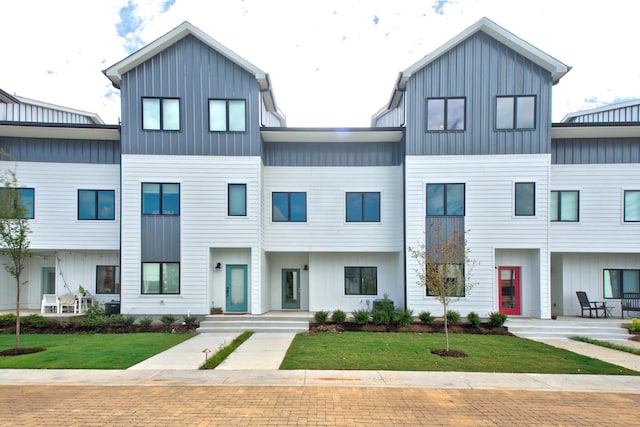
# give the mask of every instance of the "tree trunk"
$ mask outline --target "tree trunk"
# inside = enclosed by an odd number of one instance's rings
[[[20,346],[20,305],[21,283],[20,276],[19,274],[16,278],[17,286],[17,293],[16,316],[16,349],[21,347]]]
[[[449,349],[449,345],[448,326],[447,311],[447,307],[445,304],[444,309],[444,326],[445,336],[446,350],[448,353]]]

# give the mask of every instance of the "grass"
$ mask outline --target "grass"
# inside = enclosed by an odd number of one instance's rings
[[[622,351],[637,355],[640,355],[640,349],[630,347],[609,342],[593,339],[586,337],[578,336],[576,337],[571,337],[571,339],[603,347],[620,351]]]
[[[244,332],[233,340],[229,345],[223,347],[205,362],[199,369],[214,369],[220,364],[236,349],[250,337],[253,335],[253,332],[248,331]]]
[[[450,348],[466,352],[469,357],[443,357],[431,354],[429,350],[444,348],[444,335],[437,333],[428,334],[344,332],[340,334],[297,335],[289,349],[280,369],[343,370],[382,370],[427,371],[493,372],[510,373],[588,374],[609,375],[640,375],[640,372],[634,371],[537,342],[512,336],[488,335],[450,334]]]
[[[0,368],[21,369],[125,369],[137,363],[192,337],[192,334],[146,333],[137,333],[133,334],[21,334],[21,347],[43,347],[47,349],[41,352],[17,356],[0,357]],[[0,335],[0,351],[15,347],[15,335]]]

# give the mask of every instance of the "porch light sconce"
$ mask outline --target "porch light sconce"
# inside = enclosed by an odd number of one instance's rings
[[[304,265],[303,269],[304,271],[308,271],[308,265]]]
[[[221,270],[221,264],[222,263],[218,262],[215,267],[216,270]]]

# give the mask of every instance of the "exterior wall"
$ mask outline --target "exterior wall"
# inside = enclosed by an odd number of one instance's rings
[[[402,171],[400,167],[371,167],[349,168],[329,167],[323,168],[285,167],[264,167],[264,188],[262,194],[264,210],[264,250],[271,252],[398,252],[402,250],[402,231],[403,204]],[[346,192],[381,192],[381,222],[369,222],[347,223],[345,217],[345,204]],[[307,192],[307,222],[272,222],[272,192]]]
[[[260,138],[259,131],[261,102],[258,84],[255,77],[192,36],[188,36],[124,75],[121,86],[122,114],[122,152],[126,154],[171,155],[193,155],[260,156]],[[181,131],[142,131],[142,97],[180,97]],[[209,117],[208,102],[209,98],[228,99],[246,99],[246,114],[247,132],[209,132]]]
[[[402,100],[399,104],[398,107],[385,113],[384,115],[378,118],[375,122],[375,127],[397,127],[405,125],[404,102],[404,96]]]
[[[233,261],[217,258],[217,249],[242,249],[248,252],[250,307],[252,312],[261,312],[260,273],[261,264],[259,240],[261,178],[259,157],[226,157],[122,155],[123,206],[122,229],[122,311],[127,314],[186,314],[189,309],[194,314],[209,313],[212,299],[216,306],[224,306],[210,295],[212,283],[216,286],[221,283],[211,270],[211,264],[219,262],[225,264]],[[142,182],[180,183],[180,257],[181,291],[179,295],[141,295],[141,186]],[[245,183],[247,187],[247,217],[227,217],[227,187],[228,183]]]
[[[119,141],[97,140],[59,139],[28,138],[0,137],[0,147],[15,161],[69,163],[112,164],[119,164],[120,156]]]
[[[639,190],[638,179],[640,175],[640,164],[589,164],[551,165],[551,190],[579,190],[579,222],[550,222],[550,247],[553,252],[586,252],[637,253],[640,239],[640,223],[623,223],[624,190]]]
[[[498,310],[496,268],[496,250],[528,250],[535,254],[539,253],[537,265],[532,261],[526,262],[538,271],[539,284],[532,284],[540,289],[540,299],[523,308],[523,312],[543,318],[550,316],[549,309],[550,300],[548,280],[549,259],[547,227],[548,223],[548,199],[549,155],[516,155],[486,156],[408,156],[406,160],[406,246],[415,246],[424,240],[426,221],[426,183],[465,183],[465,232],[470,258],[478,263],[472,270],[471,279],[476,285],[451,308],[465,314],[473,310],[482,315]],[[438,315],[442,313],[441,304],[433,297],[425,297],[425,289],[416,284],[416,261],[408,255],[407,260],[407,306],[417,313],[424,310]],[[532,217],[514,217],[514,186],[515,182],[536,182],[536,215]]]
[[[552,164],[591,164],[614,163],[640,163],[640,138],[593,138],[585,139],[582,138],[578,139],[556,139],[552,140]]]
[[[265,166],[329,167],[333,166],[346,167],[377,166],[397,166],[402,164],[403,155],[402,144],[395,142],[330,143],[322,142],[318,143],[302,142],[291,143],[287,142],[271,142],[263,144],[263,159]]]
[[[551,102],[551,77],[549,73],[485,34],[480,32],[466,40],[415,74],[408,82],[404,96],[406,104],[406,155],[469,155],[492,154],[541,154],[550,152]],[[536,130],[495,131],[495,100],[497,95],[536,95]],[[466,97],[466,131],[452,132],[426,132],[426,99],[434,97]]]

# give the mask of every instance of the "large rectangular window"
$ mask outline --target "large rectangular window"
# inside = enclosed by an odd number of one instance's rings
[[[377,295],[377,267],[344,267],[345,277],[345,295]]]
[[[443,277],[446,282],[446,290],[448,290],[448,296],[457,297],[465,297],[465,285],[464,264],[430,264],[426,267],[433,269],[430,271],[437,272],[433,275],[437,277]],[[440,292],[434,288],[426,287],[426,296],[439,296]]]
[[[628,190],[624,192],[624,222],[640,222],[640,190]]]
[[[209,129],[213,132],[246,132],[246,100],[211,99],[209,102]]]
[[[640,270],[634,269],[603,269],[603,292],[604,298],[610,298],[621,299],[624,292],[640,292]]]
[[[115,190],[78,190],[78,220],[115,220]]]
[[[246,193],[246,184],[228,184],[228,216],[247,216]]]
[[[145,98],[142,98],[142,128],[145,130],[167,130],[176,131],[180,130],[180,100],[176,98]]]
[[[272,221],[277,222],[306,222],[306,192],[274,192],[272,195]]]
[[[346,195],[346,222],[380,222],[380,192],[348,192]]]
[[[550,195],[550,221],[565,222],[577,222],[579,219],[579,191],[552,191]]]
[[[531,182],[519,182],[515,184],[515,216],[535,216],[535,183]]]
[[[536,126],[536,116],[535,112],[536,106],[536,96],[498,96],[496,99],[496,129],[500,130],[519,129],[534,129]]]
[[[96,294],[120,294],[120,270],[119,266],[107,265],[98,265],[96,268]]]
[[[465,106],[466,102],[465,98],[431,98],[427,100],[427,131],[460,131],[465,129]]]
[[[180,184],[174,183],[142,183],[142,214],[147,215],[180,215]]]
[[[465,216],[465,184],[427,184],[427,196],[426,201],[427,205],[426,210],[428,216]]]
[[[164,263],[142,263],[142,294],[180,294],[180,263]]]
[[[0,189],[0,209],[5,212],[0,212],[1,215],[7,218],[15,218],[20,216],[25,219],[34,219],[35,215],[34,203],[35,190],[32,188],[10,188],[4,187]]]

